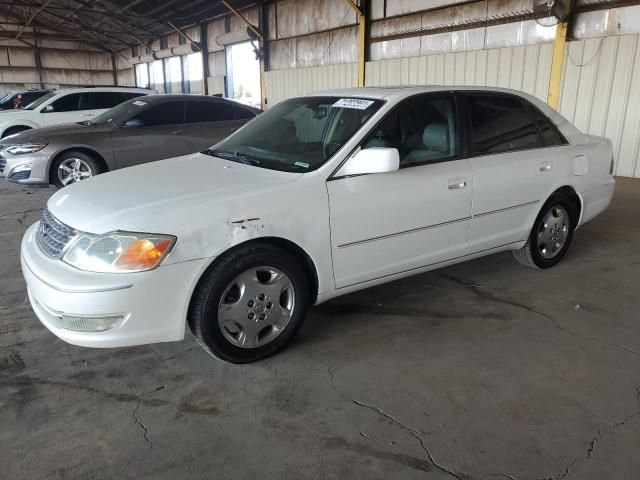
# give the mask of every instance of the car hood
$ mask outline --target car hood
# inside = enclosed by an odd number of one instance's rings
[[[12,145],[26,143],[50,142],[57,137],[67,135],[81,135],[91,133],[98,131],[109,131],[113,128],[108,124],[94,125],[90,125],[75,123],[69,123],[58,125],[34,129],[25,130],[2,140],[2,145]]]
[[[50,198],[47,205],[51,213],[61,221],[77,230],[99,234],[119,230],[173,234],[177,235],[198,228],[197,224],[207,217],[232,215],[245,205],[255,205],[255,196],[260,194],[261,202],[270,197],[264,191],[298,179],[302,174],[276,171],[242,164],[203,154],[197,153],[119,170],[98,176],[69,186],[59,191]]]

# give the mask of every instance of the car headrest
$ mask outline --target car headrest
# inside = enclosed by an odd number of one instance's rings
[[[449,149],[448,127],[446,123],[437,123],[433,122],[426,126],[423,132],[422,141],[427,148],[435,150],[448,151]]]

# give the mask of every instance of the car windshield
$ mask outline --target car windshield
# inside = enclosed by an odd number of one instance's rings
[[[98,124],[113,123],[122,120],[127,120],[148,104],[148,102],[140,98],[134,98],[117,105],[99,115],[87,123],[94,124]]]
[[[48,100],[55,96],[59,92],[51,92],[47,94],[40,97],[26,106],[26,107],[23,108],[26,110],[33,110]]]
[[[382,105],[384,101],[361,98],[353,98],[312,96],[287,100],[268,110],[251,121],[239,131],[213,148],[203,153],[243,163],[277,170],[303,172],[319,168],[357,132]]]

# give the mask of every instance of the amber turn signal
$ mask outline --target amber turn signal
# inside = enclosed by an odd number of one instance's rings
[[[139,239],[132,244],[121,254],[116,263],[116,266],[124,270],[148,270],[156,267],[172,244],[171,240],[165,239],[159,239],[155,241],[144,239]]]

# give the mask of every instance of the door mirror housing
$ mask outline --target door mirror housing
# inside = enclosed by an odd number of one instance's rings
[[[54,112],[55,111],[55,107],[54,109],[53,105],[50,104],[46,106],[42,109],[43,114],[44,113]]]
[[[140,127],[144,126],[144,122],[142,120],[134,118],[129,120],[125,122],[122,126],[127,128],[136,127]]]
[[[349,158],[336,174],[337,177],[392,172],[399,169],[399,153],[396,148],[376,147],[372,147],[359,150],[356,154]]]

